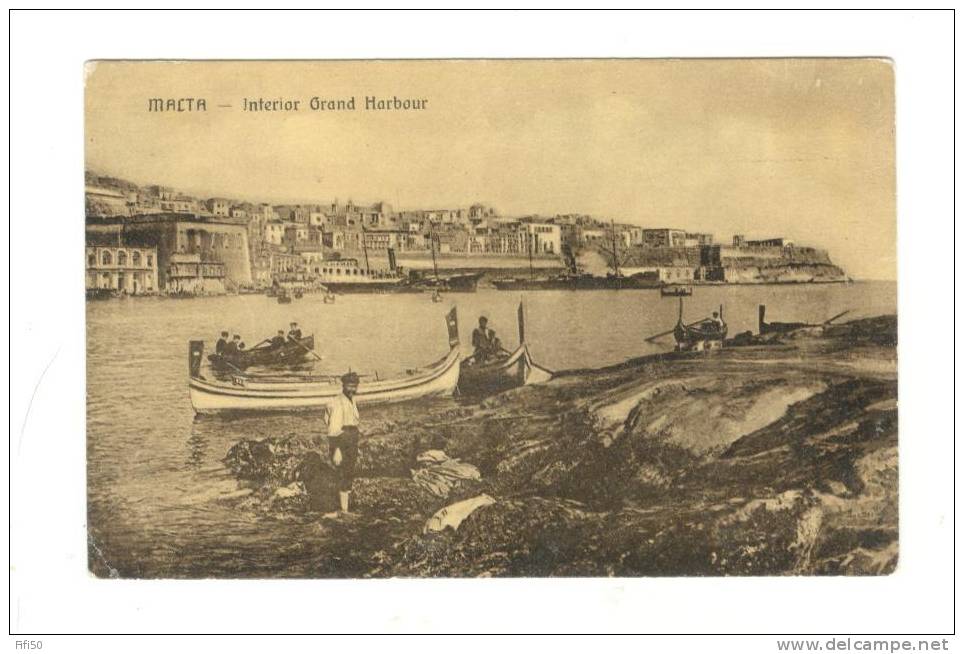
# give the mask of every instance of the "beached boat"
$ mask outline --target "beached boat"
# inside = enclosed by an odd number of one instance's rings
[[[484,362],[478,362],[474,355],[463,360],[459,380],[459,393],[468,396],[478,396],[494,394],[520,386],[545,382],[552,378],[553,373],[535,363],[529,351],[525,335],[524,307],[521,302],[518,309],[519,337],[519,346],[512,352],[504,351],[504,355]]]
[[[292,301],[292,297],[286,294],[282,294],[277,296],[277,300],[278,304],[290,304]]]
[[[242,350],[228,356],[211,354],[207,357],[213,368],[220,371],[232,371],[236,372],[252,366],[279,366],[299,363],[312,356],[311,352],[314,348],[314,339],[312,334],[297,341],[288,340],[282,347],[274,347],[269,344],[253,348],[249,350]]]
[[[672,285],[673,284],[660,287],[660,293],[662,297],[685,297],[692,296],[693,292],[693,288],[690,286]]]
[[[850,312],[849,310],[839,313],[820,324],[815,323],[797,322],[766,322],[766,306],[761,304],[758,309],[758,330],[760,335],[771,334],[783,334],[806,328],[814,328],[828,325]]]
[[[722,348],[727,334],[727,326],[723,319],[723,305],[720,306],[718,320],[708,318],[689,324],[683,324],[683,301],[680,297],[678,322],[674,329],[673,334],[677,344],[675,348],[679,351],[699,351]]]
[[[253,410],[257,411],[323,408],[331,403],[341,392],[340,376],[336,375],[297,378],[257,377],[237,374],[229,381],[208,379],[200,372],[203,358],[203,341],[191,341],[189,352],[189,388],[192,405],[197,413],[215,412],[227,410]],[[423,368],[406,371],[404,375],[390,379],[381,379],[363,376],[355,398],[358,404],[394,403],[417,399],[452,395],[457,385],[460,368],[459,342],[455,308],[446,317],[449,335],[449,352],[439,360]]]

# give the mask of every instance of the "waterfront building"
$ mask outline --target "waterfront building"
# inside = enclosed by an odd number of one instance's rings
[[[294,276],[303,272],[305,267],[304,261],[300,255],[292,253],[273,251],[270,254],[270,268],[273,279],[290,279]]]
[[[684,247],[694,247],[709,246],[713,245],[713,235],[708,233],[692,233],[686,232],[684,240]]]
[[[745,240],[745,247],[778,247],[776,248],[792,247],[793,243],[791,240],[780,237],[778,238],[774,238],[759,240]]]
[[[688,283],[693,281],[698,278],[699,268],[690,266],[647,266],[620,266],[620,272],[624,275],[628,276],[641,275],[648,278],[657,279],[666,283]]]
[[[133,295],[152,294],[158,292],[157,271],[157,260],[156,247],[131,247],[124,245],[113,246],[101,245],[88,245],[86,249],[86,276],[85,285],[87,289],[108,289]]]
[[[123,219],[88,219],[87,232],[123,234],[123,242],[135,247],[154,247],[157,251],[158,289],[167,289],[167,273],[171,256],[175,254],[198,254],[202,262],[223,263],[225,282],[233,286],[251,284],[251,265],[248,243],[248,227],[244,222],[228,217],[208,215],[166,213],[133,216]]]
[[[165,274],[167,291],[173,293],[208,294],[223,294],[225,290],[225,264],[221,262],[204,258],[200,252],[179,252],[171,254],[168,259]]]
[[[397,231],[392,230],[366,231],[364,232],[365,246],[371,251],[383,251],[389,248],[397,248],[399,241]]]
[[[681,247],[685,246],[686,236],[685,230],[670,228],[660,228],[656,229],[643,229],[642,238],[643,244],[652,247]]]
[[[531,248],[532,255],[548,254],[553,255],[557,255],[561,253],[561,235],[559,226],[554,224],[546,223],[525,223],[525,229]]]

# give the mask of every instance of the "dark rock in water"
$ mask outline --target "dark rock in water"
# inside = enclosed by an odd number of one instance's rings
[[[311,510],[322,512],[334,511],[339,508],[338,495],[338,483],[336,473],[327,460],[323,460],[319,453],[313,451],[306,454],[297,468],[295,475],[304,485],[308,498],[308,505]]]

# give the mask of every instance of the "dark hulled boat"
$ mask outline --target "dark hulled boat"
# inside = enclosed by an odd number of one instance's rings
[[[493,280],[493,284],[497,289],[517,291],[526,290],[626,290],[655,289],[660,287],[661,283],[657,280],[641,275],[634,275],[630,276],[611,274],[604,276],[596,276],[589,274],[566,274],[557,276],[529,279],[511,279]]]
[[[722,348],[727,334],[727,326],[723,319],[723,307],[720,305],[719,320],[708,318],[689,324],[683,324],[683,301],[680,297],[678,322],[673,331],[677,351],[699,351]]]
[[[446,292],[476,292],[478,283],[485,272],[474,272],[470,273],[442,274],[437,277],[424,277],[420,275],[415,275],[412,281],[414,287],[432,290],[435,289]]]
[[[460,372],[458,390],[463,396],[480,397],[495,394],[520,386],[548,381],[552,377],[553,373],[535,363],[529,351],[525,336],[524,308],[521,302],[518,309],[519,345],[513,352],[504,351],[497,357],[479,362],[474,355],[463,360]]]
[[[251,366],[280,366],[301,363],[310,356],[314,346],[314,339],[312,334],[298,341],[289,340],[281,347],[266,345],[240,351],[228,356],[213,354],[209,355],[208,359],[214,369],[222,371],[230,371],[234,372],[245,369]]]
[[[759,305],[758,329],[760,334],[785,333],[794,331],[802,328],[815,326],[811,324],[802,322],[773,322],[769,323],[765,321],[766,308],[765,305]]]
[[[692,296],[693,292],[693,288],[691,286],[671,285],[665,285],[660,288],[660,293],[662,297],[685,297]]]

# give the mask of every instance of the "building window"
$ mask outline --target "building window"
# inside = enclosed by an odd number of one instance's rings
[[[133,251],[131,257],[131,261],[133,266],[138,267],[141,265],[141,254],[137,251]]]
[[[93,267],[96,266],[96,255],[92,253],[90,254],[89,254],[87,259],[87,263],[89,267]]]
[[[105,250],[102,254],[102,258],[101,259],[102,265],[112,265],[112,258],[110,252]]]
[[[153,266],[153,255],[148,254],[146,257],[146,264],[149,268]]]

